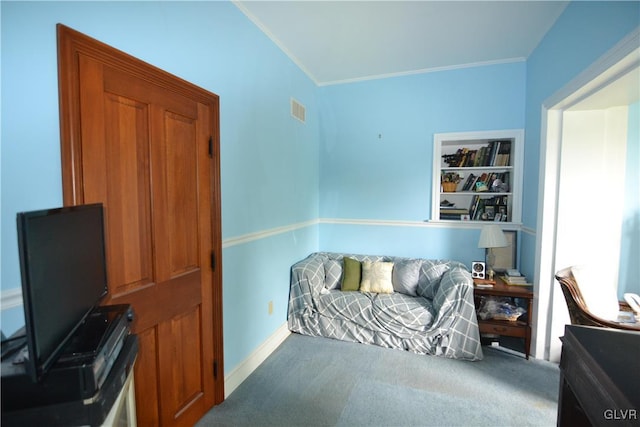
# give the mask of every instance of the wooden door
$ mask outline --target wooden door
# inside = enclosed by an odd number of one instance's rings
[[[217,96],[59,24],[58,33],[62,162],[64,200],[66,205],[101,202],[105,205],[105,216],[109,293],[107,304],[130,303],[135,311],[134,332],[140,336],[140,350],[135,369],[136,398],[138,421],[143,426],[193,425],[205,412],[224,399],[223,383],[221,264],[215,257],[221,255],[219,162],[219,102]]]

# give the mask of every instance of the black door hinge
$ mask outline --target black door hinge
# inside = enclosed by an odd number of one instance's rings
[[[214,137],[210,136],[209,141],[209,157],[212,158],[213,158],[213,149],[214,151],[213,142],[213,138]]]
[[[217,360],[214,360],[213,365],[213,375],[214,379],[216,379],[218,375],[218,365]]]
[[[215,270],[216,260],[215,256],[215,252],[213,250],[211,253],[211,269],[214,270]]]

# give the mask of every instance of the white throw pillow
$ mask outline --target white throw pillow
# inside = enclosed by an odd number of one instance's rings
[[[360,286],[360,292],[385,293],[393,293],[394,291],[392,281],[393,262],[365,262],[362,263],[362,278]]]

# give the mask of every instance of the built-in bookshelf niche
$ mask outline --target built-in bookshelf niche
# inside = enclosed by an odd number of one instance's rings
[[[521,129],[456,133],[439,133],[434,135],[432,206],[431,221],[445,221],[496,222],[512,224],[520,224],[522,211],[522,176],[524,131]]]

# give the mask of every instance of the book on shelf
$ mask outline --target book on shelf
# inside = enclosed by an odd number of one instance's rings
[[[508,211],[508,196],[495,196],[487,198],[483,198],[478,193],[471,198],[471,202],[468,211],[470,219],[476,221],[493,221],[506,222],[509,220]]]
[[[478,283],[474,282],[475,287],[483,289],[484,288],[493,288],[494,284],[490,283]]]
[[[496,162],[495,166],[509,166],[510,164],[511,145],[511,141],[502,141],[497,155]]]
[[[461,191],[469,191],[477,178],[473,173],[470,173],[464,183]]]
[[[478,150],[474,160],[474,167],[483,166],[484,164],[484,159],[486,148],[487,147],[483,147]]]
[[[486,166],[493,166],[495,163],[495,157],[497,153],[500,143],[500,141],[491,141],[489,144],[490,149],[488,158]]]
[[[467,209],[457,208],[453,207],[444,207],[440,209],[440,219],[447,220],[462,220],[462,217],[468,215],[469,213]]]
[[[532,284],[528,283],[526,277],[524,276],[512,276],[504,275],[506,276],[501,276],[501,278],[506,284],[511,285],[528,286],[532,286]]]
[[[455,153],[442,155],[443,161],[450,167],[472,167],[495,166],[509,166],[511,153],[511,140],[495,140],[489,141],[488,145],[477,149],[471,149],[467,147],[457,149]]]
[[[474,220],[475,215],[479,202],[480,198],[479,195],[473,195],[469,209],[469,211],[470,219]]]
[[[440,208],[440,212],[448,213],[467,214],[470,212],[466,209],[462,208],[457,208],[454,206],[452,207],[442,207]]]

